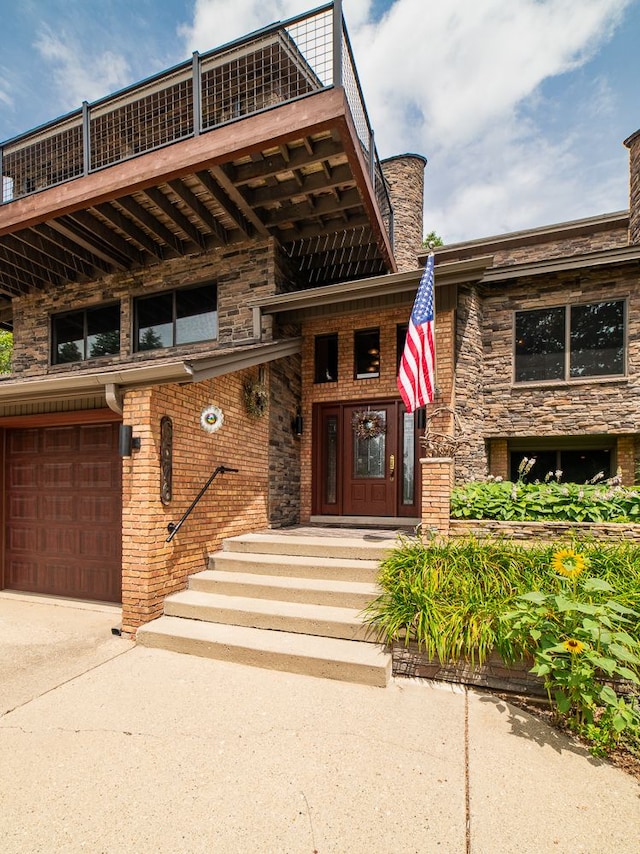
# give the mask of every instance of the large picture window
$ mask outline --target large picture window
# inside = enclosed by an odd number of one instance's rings
[[[515,382],[526,382],[558,380],[569,380],[592,377],[624,375],[624,326],[625,304],[623,300],[515,312]]]
[[[210,283],[204,286],[168,292],[137,298],[134,302],[135,330],[135,350],[140,351],[157,349],[215,339],[217,335],[217,289],[215,284]]]
[[[62,364],[120,353],[120,304],[112,304],[94,308],[60,314],[52,318],[52,364]]]

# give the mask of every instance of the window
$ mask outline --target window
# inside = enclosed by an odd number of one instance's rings
[[[315,337],[314,348],[314,382],[319,383],[334,382],[338,380],[338,333],[333,333]]]
[[[398,373],[404,352],[405,345],[408,328],[408,324],[404,323],[396,326],[396,373]]]
[[[510,451],[510,480],[517,481],[519,476],[519,468],[524,458],[536,460],[525,479],[527,482],[544,481],[550,473],[553,480],[584,484],[601,473],[605,479],[613,475],[613,455],[612,448],[594,448],[578,449],[574,448],[526,450]],[[557,478],[555,473],[560,473]]]
[[[120,308],[119,303],[57,315],[52,318],[52,364],[61,364],[85,360],[101,356],[118,354],[120,350]]]
[[[623,300],[515,312],[515,382],[522,382],[581,379],[587,377],[624,375],[624,322],[625,304]]]
[[[360,379],[377,378],[380,374],[380,338],[378,329],[362,330],[354,332],[354,352],[355,378]]]
[[[146,297],[139,297],[134,302],[135,328],[135,350],[140,351],[157,349],[215,339],[217,335],[217,289],[215,284],[210,283],[200,287],[161,293]]]

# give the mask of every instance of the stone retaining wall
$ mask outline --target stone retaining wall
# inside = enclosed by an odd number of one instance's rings
[[[513,540],[549,542],[576,537],[592,537],[599,540],[621,541],[640,543],[640,524],[626,523],[609,523],[545,522],[509,522],[490,520],[469,520],[451,519],[449,525],[449,534],[453,537],[460,537],[474,535],[481,538],[486,537],[504,538]]]

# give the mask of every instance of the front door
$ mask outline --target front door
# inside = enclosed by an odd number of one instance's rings
[[[401,401],[377,401],[368,403],[340,403],[319,405],[314,412],[316,456],[314,470],[315,494],[315,512],[322,515],[413,517],[419,516],[419,485],[417,477],[419,450],[416,438],[415,417],[407,413]]]

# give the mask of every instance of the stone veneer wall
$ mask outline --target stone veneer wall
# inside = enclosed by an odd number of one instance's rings
[[[381,165],[384,177],[388,185],[394,216],[394,255],[400,272],[414,270],[419,267],[418,256],[422,251],[423,232],[424,172],[427,160],[419,154],[406,154],[384,160]]]
[[[606,434],[637,434],[640,418],[640,292],[637,269],[621,267],[612,272],[580,271],[579,275],[566,273],[520,280],[506,287],[485,287],[483,297],[485,323],[483,330],[484,428],[486,437],[572,436]],[[628,373],[626,377],[537,384],[513,384],[513,319],[515,311],[548,307],[570,303],[591,302],[626,298],[628,302]],[[628,483],[634,452],[622,445]]]
[[[184,587],[190,574],[206,568],[209,554],[218,549],[223,538],[266,527],[268,523],[268,502],[269,412],[258,421],[249,417],[244,409],[242,387],[243,379],[253,372],[249,371],[184,386],[174,384],[130,391],[125,395],[123,422],[133,426],[133,435],[141,438],[141,448],[123,461],[122,556],[123,572],[123,632],[134,633],[137,627],[162,614],[164,597]],[[167,507],[160,501],[160,419],[166,415],[173,421],[173,498]],[[238,473],[219,475],[174,540],[166,544],[167,523],[178,521],[214,469],[221,464],[240,469]],[[201,411],[210,404],[220,405],[225,417],[224,426],[214,434],[206,434],[199,425]]]
[[[248,298],[270,295],[275,292],[277,278],[281,288],[282,264],[277,260],[273,241],[268,240],[261,243],[238,244],[195,256],[171,260],[133,272],[108,275],[98,280],[34,293],[14,300],[15,323],[13,369],[17,380],[33,375],[56,374],[87,369],[103,369],[112,365],[133,364],[202,353],[246,341],[253,337],[253,314],[247,303]],[[219,340],[179,346],[166,350],[133,353],[132,298],[190,285],[204,284],[210,281],[217,283]],[[101,357],[70,365],[50,366],[50,314],[91,307],[106,302],[119,300],[121,305],[121,351],[118,355]],[[270,340],[271,330],[269,326],[264,331],[266,340]]]
[[[300,379],[301,356],[297,355],[270,363],[270,390],[271,396],[269,426],[269,524],[273,527],[278,527],[297,524],[300,518],[300,449],[301,439],[293,434],[292,423],[297,413],[301,410],[301,383]]]
[[[629,233],[629,242],[636,245],[640,244],[640,132],[638,132],[631,137],[627,141],[629,148],[629,171],[630,179],[629,186],[630,208]]]
[[[511,540],[538,542],[552,542],[564,540],[571,540],[578,536],[600,540],[622,541],[640,543],[640,524],[556,522],[506,522],[490,520],[469,520],[451,519],[449,529],[450,537],[464,537],[472,535],[481,538],[503,538]]]
[[[574,233],[564,236],[554,233],[521,237],[515,236],[501,240],[473,241],[469,244],[445,246],[437,252],[437,260],[449,262],[487,255],[493,255],[493,267],[500,267],[514,264],[529,263],[547,259],[560,258],[592,252],[625,247],[629,241],[629,231],[627,225],[608,224],[585,226]]]
[[[487,472],[487,453],[484,438],[485,423],[484,388],[485,379],[482,334],[485,322],[484,306],[477,285],[468,285],[458,287],[458,303],[456,337],[456,358],[455,395],[456,411],[461,421],[464,443],[456,459],[456,481],[462,483],[483,478]]]

